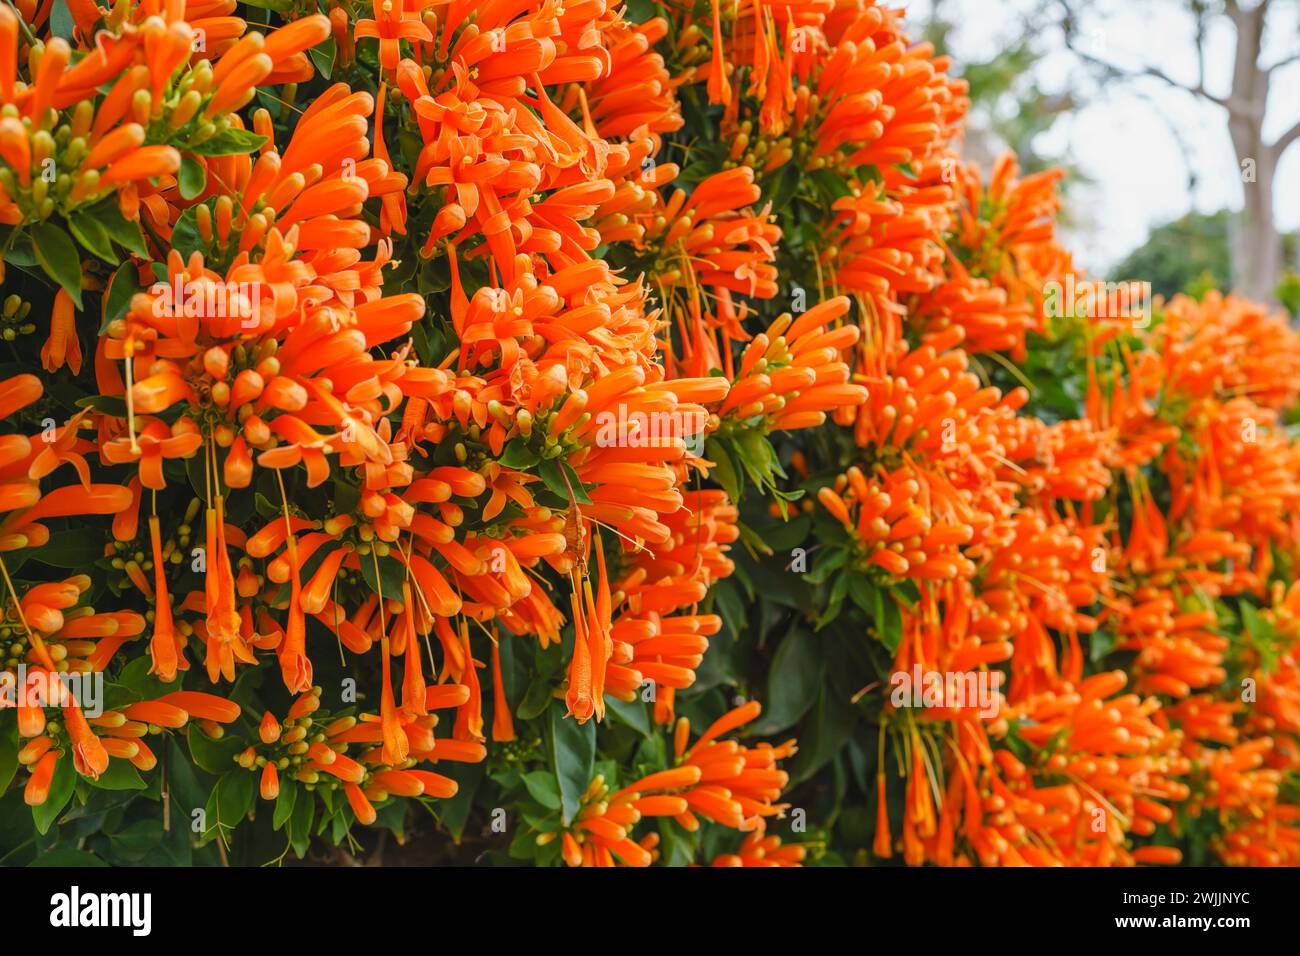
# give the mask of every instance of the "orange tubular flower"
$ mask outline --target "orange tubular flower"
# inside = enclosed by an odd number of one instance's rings
[[[783,845],[780,837],[774,834],[764,834],[758,831],[747,833],[735,853],[718,855],[711,864],[716,867],[799,867],[806,856],[806,848],[796,845]]]
[[[793,320],[788,313],[778,318],[766,332],[758,334],[744,350],[734,384],[718,413],[743,420],[759,415],[770,416],[771,430],[818,426],[825,421],[827,411],[852,408],[868,400],[868,389],[850,382],[850,368],[841,358],[841,352],[856,345],[859,338],[859,328],[849,325],[825,328],[849,310],[849,300],[843,296],[824,301]]]
[[[675,818],[690,831],[698,827],[697,814],[735,829],[746,831],[763,830],[767,817],[782,816],[788,805],[774,803],[788,782],[788,774],[778,769],[777,762],[796,753],[795,741],[791,740],[777,747],[764,743],[750,749],[733,740],[718,740],[721,736],[755,719],[762,710],[757,701],[750,701],[716,720],[688,749],[689,723],[684,717],[678,720],[675,732],[677,758],[682,768],[697,767],[700,771],[700,782],[683,794],[689,809]]]
[[[400,41],[432,43],[433,36],[418,17],[418,10],[408,10],[405,0],[398,2],[391,0],[373,0],[374,19],[361,19],[356,21],[354,39],[378,39],[380,50],[380,64],[385,71],[392,71],[396,69],[400,54]]]
[[[946,161],[956,175],[958,201],[956,205],[957,221],[945,241],[955,254],[952,264],[953,277],[918,299],[917,309],[929,326],[937,330],[955,324],[965,329],[968,350],[975,352],[997,350],[1010,352],[1019,362],[1025,358],[1026,332],[1045,332],[1048,318],[1066,319],[1063,303],[1050,300],[1050,288],[1074,272],[1068,255],[1054,241],[1054,218],[1061,205],[1055,189],[1064,172],[1052,169],[1020,179],[1013,155],[1003,154],[995,164],[986,190],[974,165]]]
[[[675,692],[691,686],[709,644],[708,638],[721,630],[722,620],[715,615],[673,615],[676,611],[696,605],[714,582],[730,575],[735,567],[725,553],[740,534],[736,526],[739,513],[719,490],[690,493],[670,520],[671,538],[653,554],[638,551],[626,577],[615,585],[615,590],[627,597],[627,607],[618,614],[611,629],[612,653],[606,676],[607,692],[618,699],[633,700],[647,679],[655,686],[655,720],[667,724],[673,720]]]
[[[771,220],[769,206],[755,214],[751,208],[761,197],[751,168],[744,166],[713,175],[698,185],[689,197],[679,188],[666,202],[641,214],[647,243],[653,244],[662,266],[658,277],[665,286],[692,286],[699,284],[760,298],[770,298],[776,294],[774,248],[781,238],[781,231]]]
[[[758,716],[757,702],[738,708],[714,723],[689,751],[684,751],[690,725],[682,718],[675,733],[678,744],[678,766],[648,775],[614,792],[598,774],[581,798],[578,812],[562,829],[545,831],[537,841],[543,845],[561,838],[560,858],[569,866],[648,866],[657,858],[658,834],[650,833],[638,840],[633,838],[634,827],[647,817],[671,817],[691,831],[699,827],[698,814],[749,833],[756,842],[745,842],[745,853],[752,858],[777,849],[779,839],[761,837],[766,819],[784,812],[784,805],[773,804],[789,778],[775,766],[777,761],[795,753],[793,741],[776,748],[766,744],[747,749],[733,740],[715,740]],[[774,859],[795,863],[803,857],[799,847],[775,853]]]

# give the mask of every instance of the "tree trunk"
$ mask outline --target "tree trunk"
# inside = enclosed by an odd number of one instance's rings
[[[1242,177],[1244,202],[1233,231],[1232,260],[1234,290],[1246,296],[1261,300],[1271,300],[1280,278],[1282,261],[1281,238],[1276,225],[1273,210],[1274,181],[1276,168],[1273,153],[1260,137],[1258,127],[1248,121],[1243,123],[1235,117],[1229,120],[1233,131],[1232,139]],[[1238,126],[1246,127],[1239,133]]]
[[[1229,130],[1241,175],[1244,203],[1233,231],[1232,260],[1234,289],[1243,295],[1265,301],[1272,299],[1281,275],[1282,249],[1273,211],[1274,180],[1278,155],[1274,145],[1264,142],[1262,128],[1269,90],[1269,72],[1259,66],[1267,4],[1263,2],[1248,10],[1230,2],[1226,9],[1236,31],[1236,47],[1231,91],[1226,102]]]

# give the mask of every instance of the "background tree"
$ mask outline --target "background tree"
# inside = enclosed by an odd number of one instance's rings
[[[1273,299],[1284,268],[1283,245],[1275,216],[1275,179],[1280,158],[1300,136],[1300,118],[1275,139],[1267,140],[1262,128],[1274,86],[1278,96],[1285,95],[1285,85],[1276,82],[1279,71],[1300,60],[1300,48],[1264,63],[1265,38],[1276,12],[1286,4],[1285,0],[1260,0],[1252,5],[1232,0],[1182,0],[1178,4],[1192,20],[1197,53],[1195,77],[1174,76],[1166,64],[1152,62],[1130,67],[1089,48],[1088,38],[1104,31],[1107,4],[1085,0],[1062,0],[1060,25],[1067,47],[1110,82],[1152,77],[1221,109],[1226,116],[1226,128],[1241,174],[1244,206],[1229,228],[1232,269],[1231,286],[1241,293],[1260,299]],[[1223,23],[1230,24],[1234,37],[1230,86],[1225,90],[1211,89],[1206,78],[1211,30]]]
[[[1198,297],[1211,288],[1223,289],[1230,285],[1231,273],[1230,241],[1232,213],[1227,209],[1211,213],[1192,212],[1152,229],[1146,242],[1112,267],[1108,276],[1112,281],[1140,280],[1150,282],[1153,293],[1168,298],[1180,292]],[[1295,273],[1287,273],[1274,292],[1294,315],[1295,310],[1288,297]],[[1279,236],[1284,260],[1293,262],[1297,246],[1297,233]]]
[[[1140,280],[1150,282],[1153,293],[1168,298],[1177,293],[1195,293],[1206,287],[1226,288],[1231,278],[1231,267],[1229,247],[1229,211],[1221,210],[1211,214],[1191,212],[1178,219],[1157,226],[1151,230],[1148,240],[1112,268],[1109,276],[1113,281]]]
[[[1061,115],[1076,109],[1079,104],[1073,91],[1055,92],[1044,89],[1037,75],[1036,65],[1049,51],[1045,48],[1041,26],[1051,20],[1051,0],[1038,0],[1022,14],[1020,26],[992,57],[980,61],[956,55],[953,40],[961,28],[961,15],[950,0],[935,0],[921,30],[921,36],[953,59],[953,72],[968,82],[971,108],[962,155],[987,170],[998,156],[1009,150],[1016,154],[1024,171],[1035,172],[1051,167],[1065,167],[1072,179],[1080,175],[1067,156],[1045,154],[1037,141],[1040,133],[1047,131]]]

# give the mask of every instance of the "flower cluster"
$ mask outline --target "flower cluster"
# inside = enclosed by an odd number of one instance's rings
[[[140,791],[119,821],[164,820],[154,851],[250,863],[321,847],[364,849],[364,826],[404,834],[418,802],[452,843],[545,865],[786,865],[849,854],[951,865],[1172,863],[1191,829],[1228,863],[1296,863],[1300,832],[1291,797],[1300,763],[1300,590],[1288,588],[1300,511],[1300,447],[1286,429],[1300,392],[1300,337],[1262,306],[1217,294],[1152,304],[1133,293],[1061,303],[1061,291],[1092,288],[1054,238],[1060,173],[1021,174],[1009,156],[986,179],[958,153],[968,92],[946,58],[908,36],[900,14],[874,1],[607,4],[306,1],[244,19],[233,0],[46,3],[0,4],[0,235],[3,330],[19,361],[0,372],[0,665],[21,697],[0,714],[0,799],[20,766],[35,829],[46,835],[75,803],[105,809],[110,791]],[[987,684],[985,700],[897,707],[878,677],[913,670],[972,674]],[[875,824],[840,844],[809,808],[838,811],[850,782],[876,801]],[[786,570],[773,543],[816,530]],[[72,676],[104,684],[93,717]],[[833,760],[833,787],[799,791]],[[802,746],[767,741],[803,720]],[[89,849],[123,861],[110,833]]]

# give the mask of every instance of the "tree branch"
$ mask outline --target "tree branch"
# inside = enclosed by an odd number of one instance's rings
[[[1296,52],[1267,67],[1263,68],[1265,73],[1270,73],[1295,63],[1300,62],[1300,52]]]
[[[1171,121],[1152,96],[1141,91],[1135,91],[1135,95],[1147,102],[1156,118],[1163,124],[1174,140],[1181,154],[1186,175],[1187,187],[1189,194],[1195,194],[1197,179],[1193,159],[1195,155],[1195,150],[1184,135],[1178,124]]]
[[[1227,109],[1229,100],[1211,93],[1200,83],[1193,86],[1179,82],[1157,67],[1147,66],[1138,71],[1127,70],[1075,47],[1067,35],[1066,46],[1080,58],[1103,68],[1112,76],[1119,79],[1129,80],[1147,76],[1156,78],[1175,88],[1205,99]]]
[[[1297,122],[1279,137],[1269,148],[1273,151],[1275,159],[1280,159],[1282,155],[1290,145],[1300,137],[1300,122]]]
[[[1075,44],[1077,17],[1069,3],[1063,3],[1067,14],[1062,22],[1062,30],[1066,47],[1082,59],[1102,68],[1112,77],[1124,80],[1129,80],[1147,76],[1154,77],[1171,86],[1214,103],[1226,109],[1230,107],[1228,100],[1210,93],[1204,85],[1203,50],[1198,46],[1198,54],[1203,58],[1198,81],[1194,86],[1179,82],[1158,67],[1148,66],[1136,71],[1126,69],[1078,48]],[[1198,24],[1198,36],[1202,35]]]
[[[1205,9],[1198,5],[1194,4],[1196,33],[1195,37],[1198,67],[1198,85],[1203,88],[1205,83],[1206,67],[1205,49],[1206,27]]]

